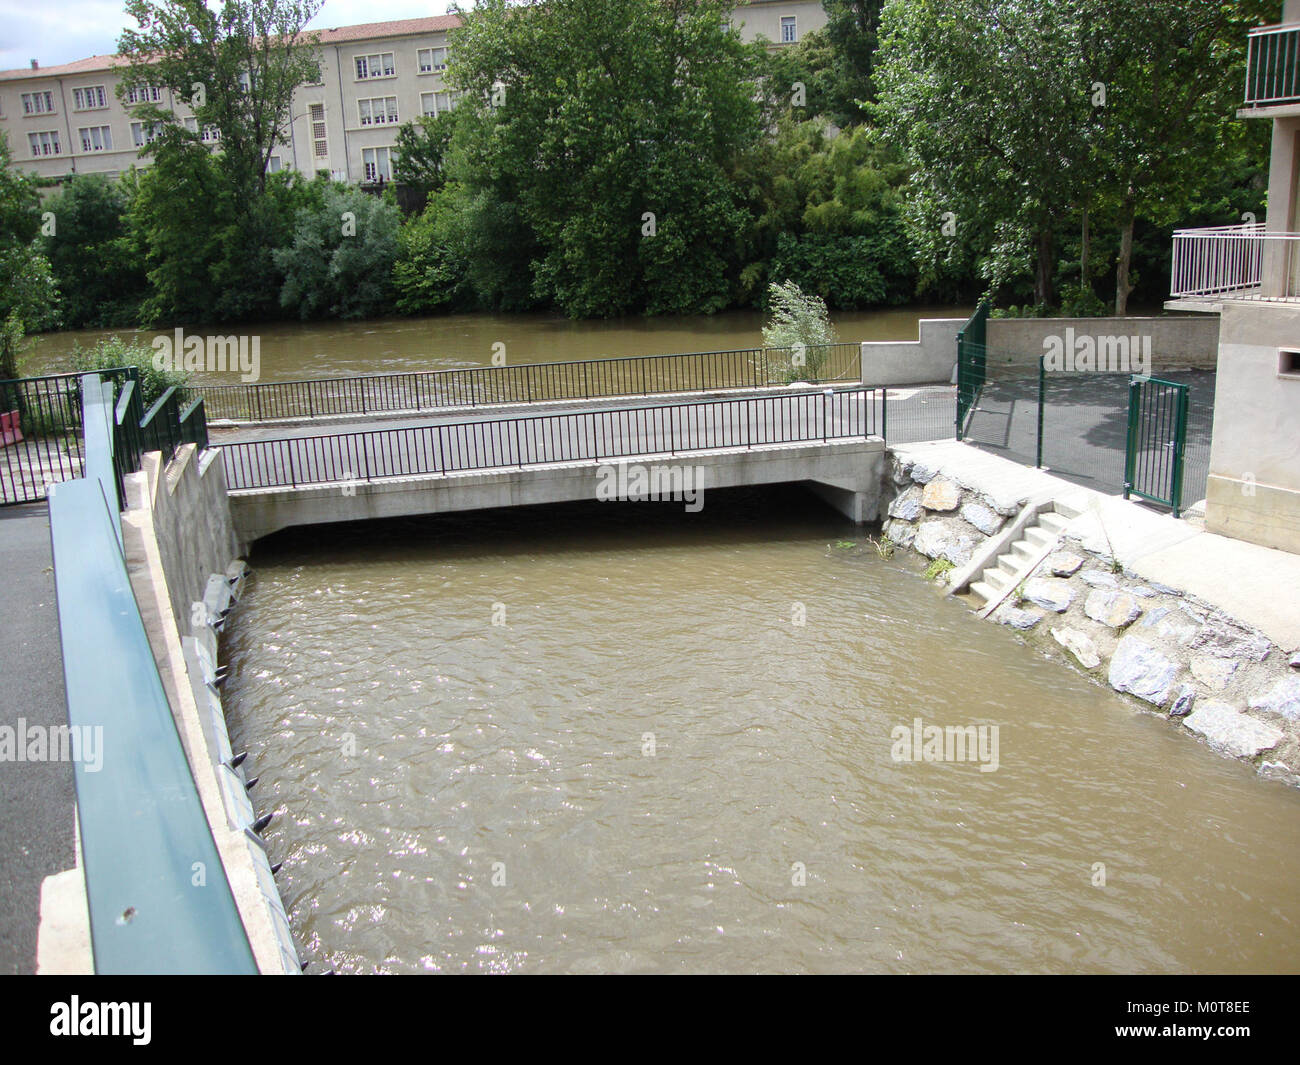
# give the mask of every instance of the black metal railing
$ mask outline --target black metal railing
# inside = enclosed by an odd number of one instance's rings
[[[676,455],[706,450],[886,436],[885,395],[881,389],[807,391],[782,395],[487,420],[306,437],[293,437],[225,444],[222,449],[231,491],[337,483],[345,485],[391,478],[481,470],[519,468],[550,463],[600,461],[651,455]]]
[[[1300,25],[1284,24],[1257,28],[1250,31],[1248,41],[1247,77],[1244,98],[1247,106],[1262,107],[1300,101]]]
[[[860,345],[852,342],[802,348],[765,348],[422,371],[220,386],[192,385],[189,391],[203,398],[210,418],[255,422],[335,416],[409,412],[551,401],[582,400],[781,386],[800,379],[813,383],[861,381]]]

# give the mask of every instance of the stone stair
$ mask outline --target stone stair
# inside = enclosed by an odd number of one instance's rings
[[[986,615],[1013,592],[1018,585],[1029,576],[1042,560],[1056,548],[1074,515],[1063,513],[1059,507],[1040,511],[1035,521],[1024,529],[1022,535],[1007,546],[969,587],[973,601],[982,615]]]

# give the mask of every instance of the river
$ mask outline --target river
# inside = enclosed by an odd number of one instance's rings
[[[231,334],[241,330],[259,338],[261,381],[278,381],[384,372],[445,369],[489,365],[497,352],[510,364],[582,360],[613,356],[742,349],[761,346],[763,316],[757,311],[702,316],[575,321],[547,314],[507,315],[468,314],[425,318],[391,318],[353,322],[276,323],[253,326],[194,327],[187,332]],[[842,341],[917,340],[917,321],[924,317],[969,317],[970,307],[912,307],[864,312],[841,312],[832,316]],[[22,371],[30,376],[71,370],[70,357],[75,345],[90,347],[107,336],[137,337],[147,345],[159,332],[107,331],[54,332],[33,338],[22,362]],[[240,381],[238,373],[198,374],[195,383],[230,384]]]
[[[290,530],[256,545],[251,585],[223,640],[232,675],[224,690],[235,748],[247,747],[258,812],[277,812],[265,834],[295,933],[308,955],[348,972],[829,972],[1295,972],[1300,933],[1300,795],[1228,759],[937,593],[911,556],[881,559],[860,532],[796,487],[711,493],[699,514],[670,503],[597,503]],[[942,726],[998,726],[998,764],[895,761],[894,729],[919,719]]]

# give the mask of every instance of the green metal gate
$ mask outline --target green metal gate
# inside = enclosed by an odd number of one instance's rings
[[[1174,518],[1180,515],[1189,399],[1189,386],[1142,375],[1134,375],[1130,378],[1125,470],[1124,499],[1134,496],[1171,507]]]
[[[957,337],[957,384],[955,436],[958,441],[962,440],[971,412],[977,404],[986,378],[986,323],[989,316],[990,305],[985,301],[980,304]]]

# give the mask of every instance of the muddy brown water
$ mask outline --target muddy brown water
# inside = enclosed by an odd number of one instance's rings
[[[295,933],[307,954],[347,972],[749,972],[1295,972],[1300,929],[1300,795],[1233,761],[935,592],[910,558],[881,559],[854,528],[797,487],[708,493],[702,511],[686,514],[681,503],[593,503],[287,531],[256,546],[253,581],[223,640],[233,674],[224,691],[235,746],[249,748],[258,812],[277,812],[266,834]],[[924,725],[999,727],[996,771],[976,761],[895,761],[895,729]]]

